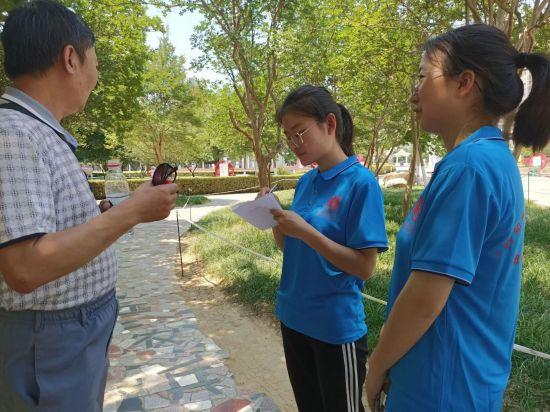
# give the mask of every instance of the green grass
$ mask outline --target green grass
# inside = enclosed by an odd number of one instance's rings
[[[193,231],[192,247],[194,252],[202,257],[207,272],[215,274],[222,279],[222,286],[240,301],[260,311],[272,312],[281,270],[282,256],[276,247],[270,231],[259,231],[243,221],[229,210],[225,209],[209,215],[201,221],[202,225],[215,232],[240,244],[265,255],[274,258],[277,262],[267,262],[223,243],[197,231]],[[520,344],[550,354],[550,209],[543,209],[531,204],[527,208],[527,219],[523,273],[523,283],[516,340]],[[521,411],[550,411],[550,361],[514,352],[512,373],[505,399],[504,410]],[[395,238],[401,224],[402,190],[385,190],[386,227],[391,249],[379,256],[376,275],[366,283],[366,293],[386,301],[389,280],[393,263]],[[374,347],[378,338],[378,333],[384,319],[384,306],[366,300],[365,307],[369,329],[369,347]],[[294,191],[283,191],[278,194],[284,207],[289,207]],[[413,190],[414,201],[419,195],[421,190]]]
[[[189,205],[201,205],[206,203],[210,201],[208,199],[206,196],[198,195],[187,196],[185,195],[178,195],[176,206],[178,207],[182,207],[187,204]],[[187,203],[187,202],[189,198],[189,202]]]

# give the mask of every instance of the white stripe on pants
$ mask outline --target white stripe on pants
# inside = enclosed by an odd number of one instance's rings
[[[359,412],[359,398],[358,396],[359,392],[358,383],[357,364],[355,348],[355,342],[341,345],[342,349],[344,364],[347,399],[347,406],[348,412]]]

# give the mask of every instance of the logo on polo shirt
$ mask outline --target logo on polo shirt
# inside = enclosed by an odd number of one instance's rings
[[[403,224],[402,227],[409,232],[411,232],[421,212],[424,202],[423,196],[421,195],[407,216],[406,219]]]
[[[421,212],[424,201],[423,196],[420,196],[417,202],[412,210],[412,220],[415,221],[417,220],[420,213]]]
[[[328,201],[325,206],[329,211],[333,213],[337,211],[340,205],[341,201],[341,197],[339,196],[332,196]]]
[[[328,200],[324,206],[318,210],[316,214],[319,216],[322,216],[328,218],[333,218],[339,209],[342,200],[341,196],[339,196],[335,195],[328,199]]]

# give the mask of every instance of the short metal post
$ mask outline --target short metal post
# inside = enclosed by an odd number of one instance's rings
[[[192,187],[188,188],[188,193],[189,210],[189,220],[192,221],[192,203],[190,197],[191,199]]]
[[[530,200],[530,174],[531,174],[529,169],[528,174],[528,204]]]

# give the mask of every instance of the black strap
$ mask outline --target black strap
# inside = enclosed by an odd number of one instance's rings
[[[76,148],[71,144],[67,140],[63,134],[54,128],[49,124],[25,108],[14,102],[8,101],[8,103],[0,103],[0,109],[7,109],[16,111],[28,116],[44,124],[50,128],[68,145],[72,152],[76,155]]]

